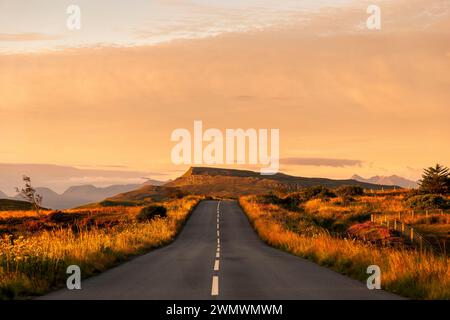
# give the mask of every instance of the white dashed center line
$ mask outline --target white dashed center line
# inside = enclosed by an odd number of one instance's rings
[[[214,271],[219,271],[219,262],[220,264],[219,260],[215,260],[214,267]]]
[[[218,274],[220,267],[220,231],[219,233],[220,225],[220,205],[221,201],[219,201],[217,205],[217,222],[216,226],[217,234],[217,248],[215,257],[214,268],[213,268],[215,275],[213,275],[212,280],[212,284],[211,295],[214,296],[218,296],[219,294],[219,278]]]
[[[212,281],[212,286],[211,295],[214,296],[218,296],[219,292],[219,277],[217,276],[213,276]]]

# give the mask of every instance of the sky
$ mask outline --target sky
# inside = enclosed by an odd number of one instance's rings
[[[176,177],[189,167],[173,165],[170,158],[172,131],[178,128],[192,129],[194,120],[202,120],[205,128],[276,128],[280,129],[281,171],[289,174],[346,179],[355,173],[364,176],[397,174],[415,180],[419,178],[421,169],[436,163],[450,165],[450,106],[450,0],[332,1],[51,1],[0,0],[0,169],[13,164],[18,172],[39,175],[30,165],[41,164],[52,166],[66,166],[88,171],[83,175],[67,173],[67,183],[41,179],[39,183],[61,189],[73,184],[90,183],[98,185],[137,181],[144,175],[161,180]],[[382,29],[376,31],[365,28],[368,3],[377,3],[382,11]],[[67,31],[65,8],[73,2],[81,7],[81,30]],[[0,184],[0,190],[7,192],[15,182],[9,178],[8,183]]]
[[[59,50],[69,47],[110,46],[130,46],[156,44],[178,39],[202,38],[214,36],[227,32],[242,32],[262,29],[273,26],[280,26],[300,17],[298,13],[313,13],[324,7],[338,7],[352,2],[352,0],[286,0],[282,1],[272,0],[131,0],[77,0],[1,0],[0,5],[0,39],[7,40],[7,45],[1,47],[1,52],[22,52],[52,50]],[[69,15],[66,11],[71,4],[79,5],[82,21],[80,30],[67,30],[66,21]]]

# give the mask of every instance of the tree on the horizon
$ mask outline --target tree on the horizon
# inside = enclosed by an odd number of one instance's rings
[[[422,179],[419,182],[419,190],[426,193],[435,194],[448,194],[450,191],[450,173],[448,168],[437,163],[435,167],[430,167],[425,169],[422,175]]]
[[[40,215],[41,204],[43,199],[42,195],[37,194],[36,190],[33,187],[31,183],[31,178],[25,175],[23,177],[24,184],[25,182],[25,187],[20,189],[16,187],[16,192],[24,199],[32,204],[37,214]]]

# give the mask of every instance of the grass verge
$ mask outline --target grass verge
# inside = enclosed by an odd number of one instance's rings
[[[0,240],[0,299],[19,299],[44,294],[50,290],[63,286],[67,278],[66,270],[69,265],[77,265],[81,268],[83,278],[97,274],[128,259],[133,256],[145,253],[151,249],[163,246],[173,241],[190,214],[201,199],[200,197],[189,197],[171,201],[165,204],[167,211],[167,218],[158,218],[143,222],[132,220],[107,228],[94,227],[81,229],[67,228],[40,232],[30,236],[20,236],[14,239],[10,236],[3,236]]]
[[[450,280],[449,259],[431,254],[421,254],[415,251],[376,246],[349,239],[332,237],[327,233],[319,230],[293,231],[286,226],[285,219],[291,213],[277,206],[259,203],[251,196],[239,198],[240,204],[261,239],[270,245],[302,257],[356,279],[364,281],[370,276],[366,273],[368,265],[377,265],[381,268],[382,288],[393,293],[416,299],[450,299]]]

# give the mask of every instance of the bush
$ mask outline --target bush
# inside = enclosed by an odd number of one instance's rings
[[[256,199],[258,203],[267,204],[281,204],[283,200],[276,195],[272,193],[269,193],[271,194],[257,196]]]
[[[127,207],[138,206],[139,204],[138,202],[128,201],[120,201],[108,200],[104,200],[99,203],[101,207],[111,207],[122,206]]]
[[[52,211],[46,218],[47,221],[55,223],[66,224],[70,224],[74,223],[79,220],[80,220],[84,217],[82,214],[76,213],[67,213],[60,211]]]
[[[419,195],[413,196],[406,200],[407,205],[412,208],[421,210],[434,209],[446,209],[450,207],[450,201],[439,195],[429,194],[424,195]]]
[[[347,185],[339,187],[338,187],[335,191],[337,195],[341,196],[342,197],[346,197],[359,196],[364,194],[364,189],[359,186],[352,186]]]
[[[291,210],[297,210],[299,207],[305,200],[302,194],[298,193],[293,193],[282,199],[282,204],[286,209]]]
[[[162,218],[166,217],[167,215],[167,209],[163,206],[152,205],[150,206],[143,207],[137,217],[138,220],[141,221],[151,220],[158,216]]]
[[[335,193],[334,193],[329,189],[325,187],[321,186],[316,186],[307,188],[303,191],[303,195],[306,201],[317,198],[324,199],[332,198],[336,197]]]

